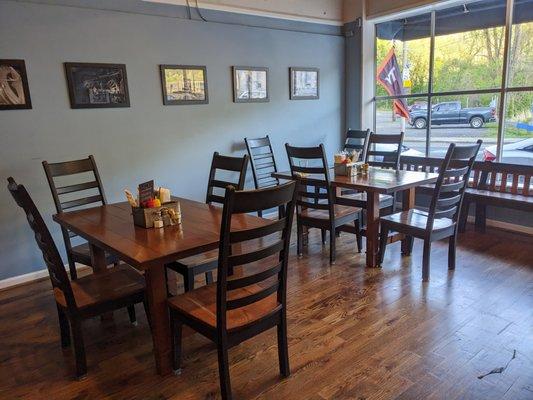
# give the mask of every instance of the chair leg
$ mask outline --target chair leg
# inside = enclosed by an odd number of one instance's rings
[[[321,229],[321,234],[322,244],[326,244],[326,231],[325,229]]]
[[[229,365],[228,350],[227,343],[221,343],[217,344],[218,350],[218,354],[219,374],[220,384],[222,399],[227,400],[231,400],[232,398],[231,386],[229,370]]]
[[[302,247],[303,241],[303,228],[300,222],[297,221],[297,253],[298,257],[302,257],[303,255],[303,245]]]
[[[278,211],[278,218],[281,219],[285,217],[285,207],[283,206],[279,206]]]
[[[188,268],[187,273],[183,275],[184,279],[184,286],[185,292],[188,292],[194,289],[194,286],[195,276],[193,272],[192,268]]]
[[[280,373],[283,377],[287,377],[290,375],[289,358],[288,349],[286,316],[284,312],[283,312],[280,323],[277,328],[278,352]]]
[[[60,330],[61,342],[61,346],[62,348],[66,348],[70,346],[70,326],[68,318],[63,309],[59,306],[57,306]]]
[[[263,213],[262,210],[260,210],[257,212],[258,216],[258,217],[262,218],[263,217]]]
[[[336,239],[335,230],[334,226],[331,226],[330,231],[330,264],[335,264],[336,258]]]
[[[361,253],[362,251],[362,237],[360,229],[360,224],[359,220],[355,220],[354,223],[355,230],[356,234],[356,240],[358,253]]]
[[[466,227],[468,216],[470,205],[470,203],[465,199],[464,198],[460,213],[459,226],[459,232],[463,233],[466,231]]]
[[[76,362],[76,376],[78,380],[86,379],[87,371],[87,366],[86,359],[84,342],[81,323],[82,322],[79,318],[75,318],[71,320],[73,341],[74,341],[75,358]]]
[[[128,305],[127,309],[130,321],[134,326],[136,326],[138,325],[136,317],[135,306],[133,305],[129,306]]]
[[[69,271],[71,279],[72,280],[76,280],[77,278],[77,272],[76,268],[75,263],[67,249],[67,255],[69,267]]]
[[[144,300],[143,301],[143,305],[145,312],[146,317],[150,328],[151,331],[152,329],[152,324],[151,315],[149,309],[148,303],[146,299]]]
[[[175,374],[181,373],[181,362],[182,340],[182,329],[183,323],[171,314],[171,337],[173,357],[173,369]]]
[[[205,278],[207,286],[208,285],[213,283],[214,281],[213,275],[213,271],[209,271],[205,273]]]
[[[453,270],[455,269],[456,261],[456,249],[457,235],[455,234],[449,238],[448,264],[448,268],[449,270]]]
[[[383,262],[386,248],[388,240],[389,229],[386,228],[382,226],[381,229],[380,237],[379,252],[379,261],[380,267]]]
[[[401,255],[408,256],[412,254],[414,240],[413,236],[406,236],[405,239],[407,243],[405,251]]]
[[[431,244],[430,240],[425,239],[427,240],[424,240],[423,255],[422,275],[422,279],[425,283],[429,281],[430,267],[430,262]]]

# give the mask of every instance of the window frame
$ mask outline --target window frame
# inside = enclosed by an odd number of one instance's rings
[[[377,110],[377,101],[416,98],[424,98],[427,103],[427,115],[425,156],[429,157],[430,153],[431,139],[431,116],[434,105],[433,98],[438,97],[479,94],[494,94],[499,96],[498,115],[497,141],[496,146],[496,163],[501,160],[503,150],[505,130],[505,117],[507,110],[507,94],[514,92],[533,92],[533,86],[525,86],[517,87],[509,85],[510,56],[514,6],[515,0],[506,0],[506,13],[504,31],[504,46],[502,70],[501,84],[499,88],[461,90],[434,92],[433,89],[435,46],[435,37],[436,9],[430,11],[431,18],[430,23],[430,45],[428,87],[427,92],[392,96],[376,96],[377,80],[373,88],[374,92],[372,101],[373,105],[373,131],[376,132],[377,120],[376,114]],[[374,24],[374,78],[377,70],[377,25],[380,23],[394,20],[396,18],[393,17]],[[428,14],[427,10],[420,12],[420,14]]]

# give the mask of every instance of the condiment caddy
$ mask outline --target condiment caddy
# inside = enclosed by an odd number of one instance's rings
[[[125,190],[125,194],[128,201],[132,208],[133,221],[135,225],[145,228],[162,228],[166,226],[181,224],[181,211],[179,202],[171,200],[170,190],[162,187],[155,189],[153,180],[143,183],[138,186],[138,195],[137,200],[129,190]]]
[[[366,173],[368,170],[368,165],[362,161],[358,161],[360,156],[361,152],[353,150],[351,153],[344,151],[335,154],[334,159],[334,169],[335,175],[344,176],[352,176],[358,173]]]

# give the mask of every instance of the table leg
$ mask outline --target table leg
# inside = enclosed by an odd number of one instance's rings
[[[379,236],[379,193],[369,191],[367,194],[367,205],[366,209],[367,215],[366,240],[366,266],[372,268],[378,266]]]
[[[412,188],[402,191],[402,210],[407,211],[411,209],[415,206],[415,202],[416,188]],[[410,255],[412,246],[412,238],[405,237],[401,242],[401,253],[404,255]]]
[[[94,273],[96,274],[100,273],[105,272],[107,268],[106,261],[105,251],[99,247],[98,247],[93,244],[89,244],[90,249],[91,261],[92,268]]]
[[[166,293],[166,285],[165,280],[164,265],[149,267],[145,272],[146,288],[146,293],[152,325],[152,333],[155,361],[158,374],[164,376],[172,373],[171,344],[169,316],[166,302],[167,298]]]

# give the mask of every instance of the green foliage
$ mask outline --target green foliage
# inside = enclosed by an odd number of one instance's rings
[[[475,89],[498,89],[502,82],[503,47],[505,31],[503,27],[498,27],[439,36],[435,38],[435,51],[433,92]],[[403,69],[403,52],[406,45],[406,57],[409,65],[412,84],[411,93],[423,93],[428,91],[430,39],[426,38],[405,42],[384,40],[377,38],[376,43],[377,65],[379,65],[393,45],[401,68]],[[510,85],[516,87],[533,85],[533,22],[513,26],[511,46],[509,81]],[[515,119],[524,118],[532,107],[533,97],[531,93],[513,93],[508,99],[507,119]],[[463,107],[488,106],[495,94],[484,94],[469,96],[459,96],[443,98],[435,98],[435,102],[456,100],[462,102]],[[381,86],[377,85],[376,96],[388,95]],[[391,108],[386,102],[379,102],[378,109]]]

